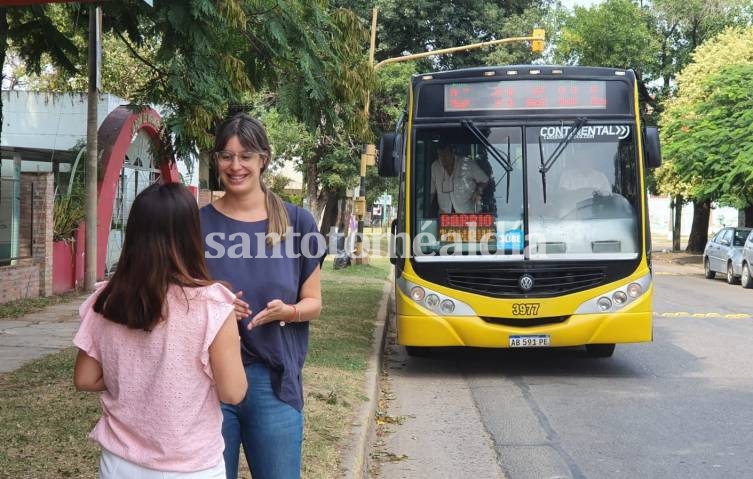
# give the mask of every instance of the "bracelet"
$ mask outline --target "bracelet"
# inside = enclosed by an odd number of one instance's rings
[[[283,327],[289,322],[291,323],[294,322],[300,322],[300,317],[301,319],[300,313],[297,309],[297,307],[293,304],[288,305],[293,308],[293,311],[288,320],[283,320],[279,322],[280,326]]]

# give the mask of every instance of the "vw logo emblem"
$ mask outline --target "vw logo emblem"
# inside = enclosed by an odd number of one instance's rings
[[[518,282],[519,286],[522,291],[527,292],[531,290],[534,284],[534,278],[528,274],[524,274],[519,278]]]

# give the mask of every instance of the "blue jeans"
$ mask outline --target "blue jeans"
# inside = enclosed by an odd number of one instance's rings
[[[270,372],[266,365],[256,362],[244,367],[249,385],[246,397],[239,405],[222,404],[223,419],[222,432],[225,443],[224,457],[227,479],[237,479],[240,445],[243,445],[245,456],[254,479],[300,479],[303,430],[303,417],[302,413],[286,403],[279,400],[272,390]]]

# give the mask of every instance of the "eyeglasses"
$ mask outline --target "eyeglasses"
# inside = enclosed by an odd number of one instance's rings
[[[215,152],[214,156],[217,161],[224,164],[228,164],[234,161],[235,158],[237,157],[241,163],[249,163],[255,160],[257,156],[261,156],[259,153],[251,151],[246,151],[238,153],[222,150],[221,151]]]

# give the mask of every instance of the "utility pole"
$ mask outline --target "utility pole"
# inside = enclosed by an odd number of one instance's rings
[[[84,286],[87,291],[93,290],[97,277],[97,210],[98,148],[97,141],[98,119],[98,104],[100,87],[101,31],[101,7],[90,4],[89,11],[88,63],[87,138],[86,191],[85,272],[85,279]]]
[[[360,167],[359,192],[355,204],[355,210],[358,221],[356,240],[355,264],[368,264],[368,257],[363,254],[363,247],[362,243],[364,231],[364,219],[366,211],[366,202],[365,179],[367,166],[375,165],[376,153],[376,149],[374,144],[366,144],[361,156]],[[370,37],[369,63],[370,67],[374,65],[377,21],[377,8],[372,8],[372,19]],[[369,115],[370,92],[367,90],[364,110],[367,120]]]
[[[395,63],[415,60],[420,58],[476,49],[484,47],[526,41],[531,41],[531,52],[540,53],[544,51],[545,29],[533,29],[531,36],[505,38],[467,45],[436,50],[386,59],[378,63],[374,64],[377,22],[377,11],[375,7],[372,11],[372,18],[370,38],[369,63],[375,71],[385,65]],[[355,203],[355,209],[358,220],[358,226],[356,240],[356,253],[355,264],[368,264],[368,257],[363,254],[362,241],[363,237],[364,217],[366,212],[365,179],[367,166],[375,165],[376,155],[376,148],[374,144],[368,144],[364,146],[360,164],[360,174],[359,193]],[[364,109],[367,119],[369,114],[370,93],[367,90]]]

